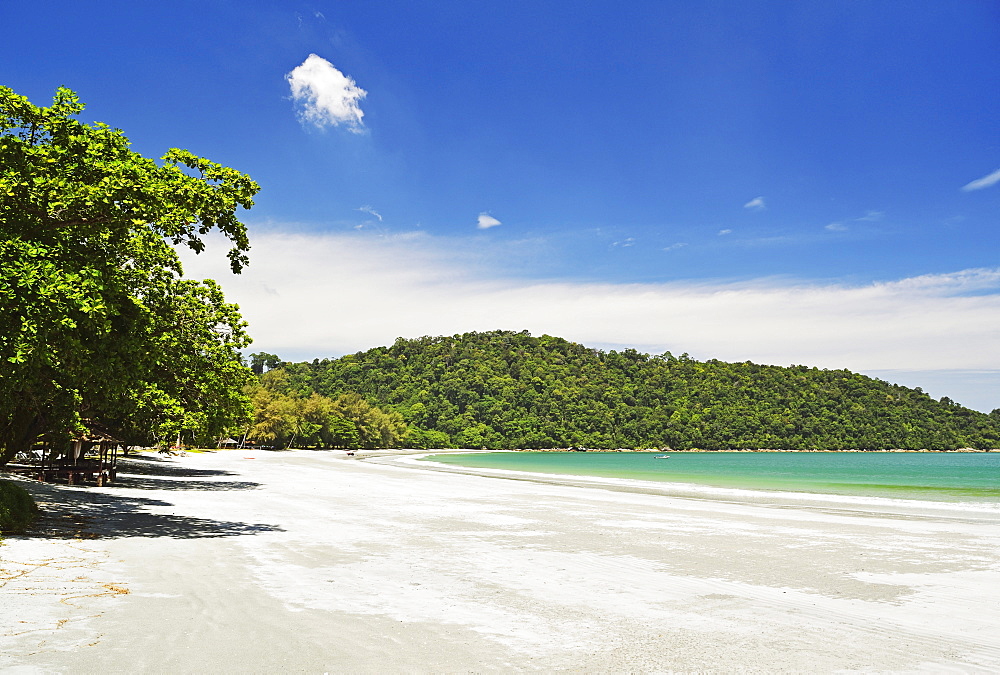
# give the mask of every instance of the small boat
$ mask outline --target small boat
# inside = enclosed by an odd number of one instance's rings
[[[668,455],[659,455],[654,458],[656,459],[667,459],[671,457]]]

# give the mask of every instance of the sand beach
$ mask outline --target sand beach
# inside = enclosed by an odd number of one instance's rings
[[[221,452],[176,457],[145,456],[127,461],[115,488],[71,487],[24,482],[47,511],[38,535],[8,537],[0,548],[0,673],[195,672],[512,672],[525,671],[646,672],[914,671],[993,672],[1000,670],[1000,512],[995,508],[724,492],[700,493],[625,481],[529,476],[417,463],[405,454],[347,457],[341,452]]]

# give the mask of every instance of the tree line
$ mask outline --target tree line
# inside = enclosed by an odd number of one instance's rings
[[[305,394],[291,390],[287,373],[282,368],[260,373],[259,382],[248,387],[253,407],[253,415],[243,432],[242,442],[260,446],[281,447],[341,448],[346,449],[399,447],[406,439],[408,428],[401,414],[394,410],[384,411],[372,405],[361,395],[350,391],[330,398],[313,392]],[[259,356],[251,355],[251,364]]]
[[[410,447],[560,448],[787,449],[791,450],[1000,448],[1000,410],[987,415],[945,400],[935,400],[923,392],[843,370],[693,360],[685,354],[647,355],[631,349],[606,352],[547,335],[535,337],[526,332],[496,331],[399,340],[394,344],[332,359],[282,364],[287,390],[305,398],[315,394],[335,398],[349,393],[362,396],[373,405],[400,414],[408,427],[404,440]]]

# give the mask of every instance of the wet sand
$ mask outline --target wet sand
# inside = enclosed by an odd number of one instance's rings
[[[768,495],[698,494],[627,482],[493,475],[408,463],[406,457],[347,458],[341,452],[228,452],[165,458],[154,456],[131,460],[114,488],[78,488],[24,482],[47,510],[38,534],[8,538],[0,550],[0,670],[7,672],[489,672],[575,670],[590,672],[907,670],[981,672],[1000,671],[1000,512]]]

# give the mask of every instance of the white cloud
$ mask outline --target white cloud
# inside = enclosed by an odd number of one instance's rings
[[[687,246],[687,243],[682,242],[678,242],[663,248],[664,251],[670,251],[679,249]]]
[[[623,240],[613,242],[612,247],[629,247],[634,246],[635,242],[634,238],[630,237]]]
[[[533,334],[550,333],[594,347],[631,346],[650,353],[689,352],[694,358],[865,370],[1000,370],[1000,269],[977,269],[855,286],[760,280],[738,283],[696,281],[665,283],[627,284],[501,278],[475,261],[484,242],[442,241],[421,233],[396,235],[271,233],[253,235],[252,265],[239,277],[229,273],[221,243],[201,256],[183,255],[189,276],[218,279],[230,300],[239,304],[256,341],[252,348],[296,359],[334,356],[392,343],[395,338],[501,329],[530,330]]]
[[[972,191],[987,188],[992,186],[1000,181],[1000,169],[983,177],[970,182],[961,188],[964,191]]]
[[[866,215],[858,218],[855,220],[861,221],[876,222],[882,220],[885,214],[883,211],[869,210]]]
[[[383,222],[383,217],[369,205],[365,205],[358,208],[357,210],[368,214],[376,218],[379,222]]]
[[[731,234],[734,231],[731,229],[723,229],[718,232],[718,236],[722,236]]]
[[[825,226],[825,229],[829,231],[840,232],[847,231],[849,228],[843,224],[834,222],[829,224]]]
[[[766,207],[766,205],[763,197],[759,196],[744,204],[744,208],[752,210],[764,210]]]
[[[319,128],[344,125],[354,133],[363,133],[363,112],[359,106],[361,100],[365,98],[367,92],[357,86],[353,79],[345,75],[329,62],[315,54],[310,54],[303,63],[286,75],[286,79],[290,85],[293,100],[301,106],[299,114],[301,120]]]
[[[498,220],[487,213],[483,212],[478,215],[477,229],[488,229],[503,224]]]

